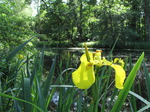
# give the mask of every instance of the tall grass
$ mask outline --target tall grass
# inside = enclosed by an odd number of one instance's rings
[[[70,54],[65,62],[60,60],[58,64],[57,59],[57,55],[52,58],[52,63],[50,63],[49,73],[47,74],[44,73],[44,57],[45,55],[44,48],[38,53],[31,55],[27,55],[21,59],[16,57],[16,55],[31,39],[24,43],[15,49],[7,56],[1,58],[1,63],[6,63],[6,66],[1,66],[0,77],[0,111],[3,112],[46,112],[50,111],[55,112],[68,112],[73,111],[82,112],[86,111],[87,112],[117,112],[125,110],[133,112],[137,111],[140,112],[149,111],[150,105],[150,85],[149,87],[150,78],[147,66],[145,60],[141,68],[142,61],[144,60],[144,54],[143,52],[135,64],[132,63],[132,58],[129,57],[129,62],[127,57],[126,61],[125,68],[127,73],[127,77],[124,85],[124,89],[119,90],[114,87],[114,70],[106,66],[100,68],[96,68],[96,81],[91,88],[85,90],[81,90],[75,87],[71,79],[71,75],[75,68],[70,68],[71,59]],[[137,80],[135,79],[137,74],[139,74],[139,70],[144,76],[145,80],[139,83],[139,91],[133,89],[137,87]],[[142,86],[143,82],[145,84],[146,88],[143,89]],[[16,61],[12,61],[13,58],[18,59]],[[114,48],[114,46],[111,52],[111,56]],[[67,69],[62,69],[65,67]],[[109,58],[112,59],[112,57]],[[128,105],[128,107],[125,106]]]

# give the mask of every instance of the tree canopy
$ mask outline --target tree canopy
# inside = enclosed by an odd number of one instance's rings
[[[0,19],[0,32],[1,48],[5,45],[11,46],[28,39],[33,34],[41,34],[38,38],[41,41],[47,42],[52,41],[59,41],[60,43],[67,40],[71,42],[71,43],[87,41],[104,41],[108,43],[112,43],[112,40],[119,39],[120,42],[129,42],[135,41],[139,42],[144,41],[150,41],[150,2],[147,0],[114,0],[54,0],[15,0],[11,1],[7,0],[2,0],[0,3],[0,14],[1,12]],[[36,17],[32,16],[32,11],[33,6],[31,7],[32,2],[37,6],[33,9],[37,11]]]
[[[40,20],[40,25],[39,29],[40,33],[44,34],[49,38],[56,40],[66,40],[66,38],[70,40],[74,40],[85,41],[89,39],[90,40],[110,40],[118,38],[123,41],[145,41],[149,40],[149,21],[149,2],[147,1],[140,0],[136,1],[132,0],[128,1],[116,0],[117,1],[111,0],[102,0],[98,2],[99,1],[93,0],[69,0],[66,2],[61,1],[63,0],[55,0],[51,1],[43,0],[41,2],[40,12],[39,14],[41,15]]]

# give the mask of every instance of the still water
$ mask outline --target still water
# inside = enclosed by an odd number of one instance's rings
[[[57,67],[61,68],[62,70],[68,68],[77,68],[79,64],[80,60],[80,56],[85,52],[85,49],[83,48],[46,48],[45,53],[45,68],[48,69],[49,69],[50,66],[55,55],[57,55]],[[150,62],[150,50],[146,50],[144,51],[145,50],[131,49],[123,49],[125,50],[119,49],[114,49],[114,50],[111,55],[110,54],[111,50],[109,49],[100,49],[98,50],[102,50],[102,58],[103,56],[110,61],[115,58],[120,58],[124,60],[127,60],[131,55],[132,62],[135,63],[142,53],[143,52],[145,53],[146,62],[149,66]],[[96,48],[89,48],[89,51],[92,52],[96,51],[98,49]],[[111,57],[111,59],[110,60],[110,55]]]
[[[123,49],[125,50],[119,49],[115,49],[112,53],[112,55],[111,56],[115,58],[116,57],[120,58],[124,58],[127,57],[132,56],[133,59],[137,59],[142,53],[143,51],[145,54],[145,59],[146,57],[148,61],[150,58],[150,50],[146,50],[132,49]],[[72,55],[81,56],[85,51],[85,49],[83,48],[47,48],[46,51],[46,55],[56,55],[56,54],[61,58],[65,57],[69,55],[72,56]],[[98,49],[103,51],[102,53],[102,56],[107,57],[108,57],[111,51],[110,49]],[[97,49],[98,48],[89,48],[89,51],[92,52],[96,51]]]

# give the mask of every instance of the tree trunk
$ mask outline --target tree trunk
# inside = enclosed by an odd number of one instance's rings
[[[148,15],[146,19],[147,28],[148,38],[149,43],[150,41],[150,17]]]
[[[82,0],[80,0],[80,11],[79,15],[80,13],[79,17],[80,15],[79,20],[78,28],[79,36],[79,41],[82,41],[82,32],[83,34],[82,27],[82,6],[83,8]]]
[[[144,0],[144,4],[145,8],[144,7],[145,17],[146,26],[147,30],[146,28],[147,32],[148,39],[147,39],[150,43],[150,13],[149,15],[150,11],[149,7],[150,3],[149,0]]]

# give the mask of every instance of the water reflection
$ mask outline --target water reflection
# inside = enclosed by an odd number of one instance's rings
[[[77,63],[76,62],[78,63],[79,61],[79,57],[85,52],[84,49],[85,48],[53,48],[49,49],[47,48],[45,52],[45,56],[47,60],[48,58],[50,59],[56,55],[57,55],[57,61],[58,59],[60,64],[61,63],[60,60],[63,60],[63,63],[66,64],[67,64],[67,60],[69,59],[69,61],[73,64]],[[135,60],[142,54],[143,50],[125,49],[126,50],[116,49],[112,52],[112,58],[118,57],[119,58],[125,58],[131,56],[132,56],[132,59]],[[99,49],[103,51],[102,54],[102,56],[107,57],[109,57],[110,51],[112,50],[108,49]],[[147,60],[150,60],[150,50],[146,50],[144,51],[145,53],[145,58],[147,58]],[[97,50],[96,48],[89,48],[89,51],[93,52]]]
[[[54,48],[48,49],[48,47],[45,51],[44,62],[44,69],[46,74],[48,74],[50,68],[52,63],[53,58],[57,55],[56,62],[57,60],[56,64],[55,77],[57,78],[62,71],[68,68],[78,68],[80,60],[80,56],[85,52],[84,49],[84,48]],[[129,49],[125,50],[115,49],[111,55],[111,59],[110,56],[110,49],[100,49],[104,52],[102,52],[102,56],[103,56],[110,61],[117,57],[117,58],[121,58],[125,61],[128,60],[129,56],[131,56],[132,62],[135,63],[143,51],[142,50],[131,50]],[[145,52],[145,56],[148,69],[149,67],[150,63],[150,51],[144,51]],[[97,50],[96,48],[90,48],[89,51],[93,52]]]

